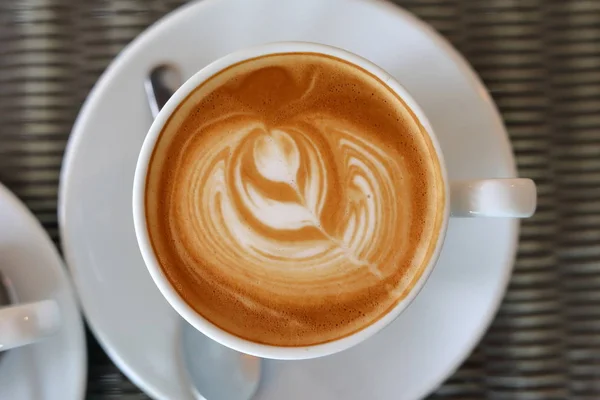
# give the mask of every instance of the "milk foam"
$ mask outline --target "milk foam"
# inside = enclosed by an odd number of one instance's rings
[[[368,325],[404,297],[429,257],[432,240],[436,238],[444,192],[439,190],[441,178],[437,161],[423,162],[433,151],[413,116],[383,84],[341,61],[313,55],[261,59],[211,80],[180,109],[161,135],[149,172],[147,199],[149,233],[159,261],[171,283],[193,308],[220,327],[242,337],[262,343],[281,345],[306,345],[332,340]]]

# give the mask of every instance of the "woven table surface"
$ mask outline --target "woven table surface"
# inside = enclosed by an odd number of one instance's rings
[[[524,222],[514,275],[498,315],[484,339],[460,369],[431,396],[435,399],[600,399],[600,0],[401,0],[396,2],[431,24],[455,45],[481,76],[501,111],[513,144],[521,177],[533,178],[538,183],[539,205],[536,217]],[[118,52],[150,24],[182,3],[178,1],[142,0],[94,0],[86,1],[36,0],[1,0],[0,5],[0,181],[16,193],[35,214],[58,244],[57,193],[62,156],[76,115],[93,84]],[[113,364],[89,333],[89,374],[87,399],[147,399]]]

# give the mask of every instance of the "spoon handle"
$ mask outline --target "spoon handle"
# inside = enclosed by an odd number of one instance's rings
[[[174,92],[178,89],[182,82],[181,76],[179,71],[175,66],[168,64],[162,64],[152,69],[149,74],[144,83],[148,102],[154,120],[160,111],[170,98]]]

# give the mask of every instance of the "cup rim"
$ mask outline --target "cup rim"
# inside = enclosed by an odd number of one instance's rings
[[[411,304],[423,287],[437,262],[445,239],[449,217],[449,187],[446,167],[439,142],[425,114],[407,90],[391,75],[371,61],[345,50],[327,45],[308,42],[295,42],[285,41],[268,43],[235,51],[216,60],[198,71],[182,84],[160,111],[150,127],[141,147],[135,170],[132,201],[134,225],[138,245],[146,267],[158,289],[175,311],[199,331],[219,343],[240,352],[263,358],[290,360],[309,359],[333,354],[354,346],[374,335],[392,322]],[[149,238],[145,215],[145,192],[148,166],[156,143],[165,124],[182,101],[203,82],[229,66],[253,58],[271,54],[284,54],[287,53],[315,53],[329,55],[349,62],[365,70],[380,79],[402,99],[414,114],[427,133],[438,158],[445,194],[443,214],[436,245],[427,265],[409,293],[390,310],[373,323],[350,335],[317,345],[287,347],[257,343],[234,335],[220,328],[202,316],[183,300],[171,285],[159,264]]]

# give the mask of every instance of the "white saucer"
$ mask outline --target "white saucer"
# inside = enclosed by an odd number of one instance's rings
[[[58,302],[61,312],[62,324],[60,330],[54,335],[37,343],[7,351],[0,360],[0,399],[13,400],[81,400],[84,395],[87,372],[86,350],[83,324],[65,268],[53,244],[39,223],[27,208],[10,191],[0,184],[0,270],[10,282],[20,303],[51,299]]]
[[[464,60],[431,28],[405,12],[385,2],[361,0],[308,0],[293,2],[274,0],[206,0],[183,7],[148,29],[120,54],[97,84],[83,108],[72,133],[61,178],[60,199],[60,220],[65,254],[75,280],[89,324],[106,351],[127,376],[151,396],[163,399],[188,399],[178,349],[180,320],[153,284],[137,248],[132,221],[131,199],[133,174],[138,152],[152,120],[143,89],[143,79],[152,66],[167,60],[180,66],[186,78],[216,58],[243,47],[276,40],[303,40],[338,46],[374,61],[399,79],[426,111],[439,137],[452,178],[515,177],[514,163],[508,139],[497,112],[486,91]],[[257,399],[412,399],[422,397],[442,383],[472,350],[489,324],[499,304],[511,272],[518,230],[515,220],[452,220],[439,264],[416,301],[392,325],[372,339],[352,349],[330,357],[299,362],[266,362],[266,375],[258,392]]]

